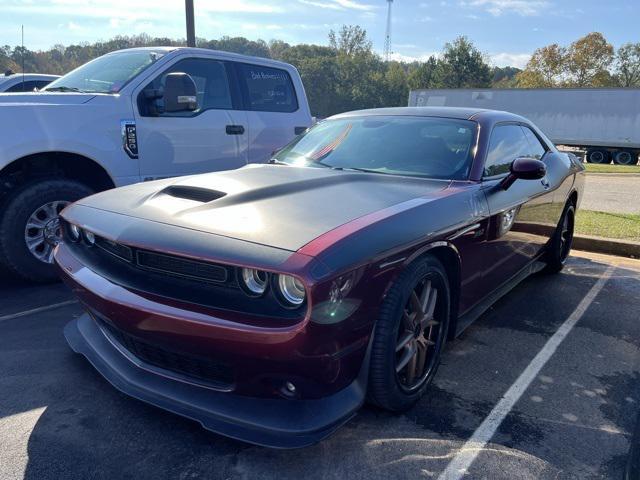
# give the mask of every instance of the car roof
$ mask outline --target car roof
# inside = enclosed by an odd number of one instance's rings
[[[488,121],[510,121],[527,122],[523,117],[507,112],[502,111],[476,108],[452,107],[393,107],[389,108],[380,108],[360,110],[342,113],[329,118],[343,118],[361,116],[374,116],[378,115],[397,116],[411,116],[438,117],[469,120]]]
[[[36,79],[47,80],[52,80],[56,79],[60,77],[59,75],[41,74],[35,73],[24,73],[24,75],[21,73],[16,73],[7,76],[5,75],[0,75],[0,81],[18,78],[23,78],[30,80]]]

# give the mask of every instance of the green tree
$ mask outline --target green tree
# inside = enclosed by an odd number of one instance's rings
[[[570,77],[566,85],[578,87],[606,86],[606,82],[610,81],[611,77],[607,75],[614,58],[614,49],[612,45],[608,43],[602,34],[598,32],[593,32],[573,42],[567,50],[566,61],[566,68]]]
[[[426,62],[420,62],[417,66],[413,66],[410,70],[407,78],[408,88],[411,90],[420,89],[437,88],[442,85],[437,83],[440,77],[438,70],[440,66],[435,56],[430,56]]]
[[[562,81],[566,66],[567,53],[566,49],[556,44],[552,44],[536,50],[527,64],[524,70],[517,75],[516,80],[517,86],[523,88],[548,88],[558,86]]]
[[[341,54],[349,56],[361,55],[366,54],[370,54],[372,50],[372,42],[368,40],[366,31],[357,25],[343,25],[337,34],[333,29],[329,33],[329,42],[330,46]]]
[[[476,88],[489,87],[491,83],[491,79],[490,68],[481,52],[464,36],[460,36],[451,43],[446,43],[442,54],[441,67],[439,70],[439,81],[447,88]]]
[[[618,49],[616,57],[617,76],[618,82],[622,87],[636,87],[640,86],[640,43],[628,43],[623,45]]]

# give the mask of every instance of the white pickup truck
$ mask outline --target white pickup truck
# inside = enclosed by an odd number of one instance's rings
[[[0,265],[26,279],[42,282],[56,277],[51,265],[53,248],[59,239],[58,213],[69,203],[94,192],[145,180],[236,168],[246,164],[267,161],[274,150],[283,146],[311,125],[312,119],[300,76],[293,66],[276,61],[196,48],[136,48],[109,53],[82,66],[32,94],[0,94]]]

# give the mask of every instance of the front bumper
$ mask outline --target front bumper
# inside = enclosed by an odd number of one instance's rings
[[[351,418],[363,403],[365,394],[362,384],[358,379],[347,387],[332,395],[318,399],[301,400],[297,399],[271,399],[248,397],[226,392],[218,392],[208,388],[179,381],[156,374],[131,362],[107,337],[91,316],[85,314],[66,325],[64,333],[69,344],[74,351],[85,356],[94,367],[101,374],[116,388],[128,395],[166,410],[199,422],[206,429],[236,439],[263,446],[278,448],[298,448],[314,444],[326,437]]]

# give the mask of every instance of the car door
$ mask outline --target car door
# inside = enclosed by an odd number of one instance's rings
[[[141,177],[146,180],[150,179],[239,168],[247,163],[247,134],[248,126],[245,112],[233,109],[239,101],[239,94],[234,94],[234,89],[229,80],[228,64],[215,58],[192,57],[179,60],[157,76],[136,95],[136,130],[138,141],[138,152]],[[161,91],[167,74],[176,72],[186,73],[193,79],[197,90],[198,107],[196,111],[156,113],[151,109],[145,91]]]
[[[505,191],[500,183],[508,173],[512,162],[519,157],[545,158],[547,151],[542,144],[532,145],[526,136],[530,135],[520,124],[514,123],[497,124],[492,131],[484,167],[483,188],[487,201],[490,214],[485,252],[484,283],[487,293],[513,277],[539,255],[548,240],[548,231],[539,228],[540,224],[548,218],[553,206],[553,191],[547,177],[540,180],[518,180]]]
[[[311,118],[304,99],[298,99],[292,79],[289,73],[283,69],[248,63],[234,63],[240,88],[243,94],[245,109],[249,125],[249,150],[248,157],[250,163],[262,163],[268,161],[271,157],[273,152],[288,144],[296,136],[311,126]]]

